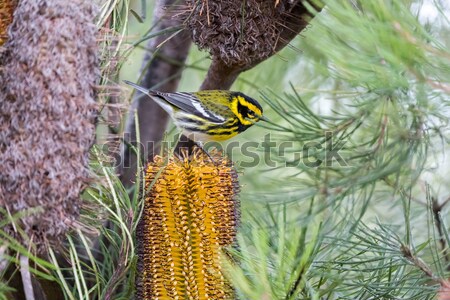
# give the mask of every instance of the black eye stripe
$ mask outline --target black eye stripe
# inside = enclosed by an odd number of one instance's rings
[[[239,102],[238,103],[238,111],[241,116],[245,117],[247,116],[249,111],[247,107],[243,105]]]
[[[254,120],[258,119],[260,114],[262,115],[262,108],[259,103],[255,100],[251,98],[246,96],[243,94],[238,92],[234,92],[231,97],[229,101],[236,103],[237,112],[236,112],[238,116],[242,118]],[[254,110],[249,108],[254,106]]]
[[[248,108],[247,106],[243,105],[239,102],[238,103],[238,111],[240,115],[244,118],[255,119],[257,115],[256,112],[253,111]]]

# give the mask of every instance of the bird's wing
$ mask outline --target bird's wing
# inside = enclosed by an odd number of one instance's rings
[[[181,92],[171,93],[170,94],[157,92],[156,94],[165,100],[172,105],[187,113],[203,118],[213,123],[221,124],[225,122],[226,118],[213,112],[205,107],[198,99],[195,95],[188,93]]]

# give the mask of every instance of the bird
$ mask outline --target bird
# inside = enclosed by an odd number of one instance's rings
[[[197,143],[201,144],[210,141],[222,141],[227,140],[246,130],[259,121],[269,121],[263,114],[263,108],[256,100],[240,92],[224,90],[206,90],[195,92],[180,92],[168,93],[147,89],[124,79],[125,83],[140,91],[151,98],[169,114],[173,120],[175,125],[182,131],[182,134]]]

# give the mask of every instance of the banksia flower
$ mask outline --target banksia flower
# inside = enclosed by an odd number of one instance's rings
[[[36,245],[38,252],[44,251],[47,241],[58,243],[79,215],[80,193],[88,181],[88,151],[94,140],[96,111],[94,88],[99,74],[97,54],[96,27],[94,23],[96,11],[91,1],[81,0],[68,1],[64,0],[21,0],[15,10],[13,22],[8,30],[9,38],[0,57],[1,64],[0,75],[0,155],[2,159],[0,166],[0,219],[8,220],[7,215],[13,216],[11,222],[4,229],[25,245]]]
[[[162,157],[155,157],[154,162],[148,165],[146,173],[146,192],[143,218],[140,224],[139,241],[140,277],[138,281],[138,299],[234,299],[234,293],[222,274],[220,259],[222,248],[233,244],[238,220],[238,202],[236,198],[238,190],[237,173],[231,165],[230,161],[217,155],[213,156],[214,163],[204,153],[197,153],[192,160],[170,159],[166,165]]]
[[[236,0],[225,1],[215,0],[187,0],[186,24],[190,31],[194,42],[202,49],[207,49],[213,57],[222,61],[228,65],[234,65],[246,67],[251,65],[256,61],[261,61],[275,53],[279,43],[285,44],[283,31],[297,32],[297,28],[290,28],[299,26],[303,29],[308,23],[307,17],[311,17],[306,9],[300,1],[285,0],[275,1],[246,0],[248,1]]]
[[[17,4],[17,0],[2,0],[2,2],[0,2],[0,46],[6,41],[7,37],[7,32],[8,26],[12,23],[13,15],[14,10]]]

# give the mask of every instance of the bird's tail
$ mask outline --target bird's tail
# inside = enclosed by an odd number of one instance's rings
[[[129,81],[125,80],[124,81],[125,83],[131,86],[145,94],[149,96],[170,115],[172,116],[173,114],[173,106],[166,101],[162,94],[156,91],[151,90],[147,89]]]
[[[152,95],[153,94],[151,90],[145,88],[138,85],[127,80],[123,80],[125,83],[131,86],[145,94],[150,95]]]

